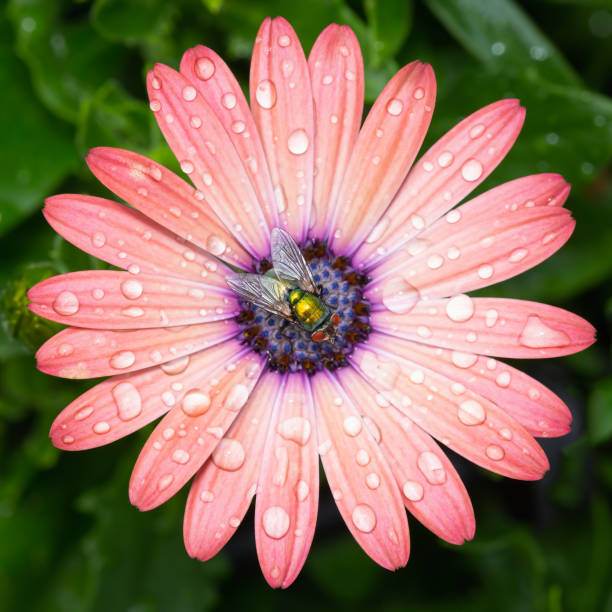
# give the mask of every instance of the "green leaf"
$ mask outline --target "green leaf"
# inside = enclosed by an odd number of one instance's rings
[[[611,377],[598,381],[590,395],[588,403],[588,428],[589,436],[593,444],[600,444],[609,441],[612,437],[612,376]]]
[[[405,40],[410,30],[412,19],[412,2],[408,0],[365,0],[364,4],[369,26],[368,31],[372,48],[372,67],[378,67],[394,55]]]
[[[562,84],[577,85],[581,82],[570,66],[550,41],[518,6],[510,0],[426,0],[428,7],[469,52],[493,70],[509,73],[522,73],[528,70],[534,70],[541,78]]]

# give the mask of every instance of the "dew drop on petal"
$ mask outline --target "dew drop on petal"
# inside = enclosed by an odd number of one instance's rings
[[[59,315],[70,316],[78,312],[80,306],[78,298],[74,293],[67,291],[62,291],[56,298],[53,303],[53,308]]]
[[[301,480],[297,483],[296,490],[296,496],[299,501],[304,501],[308,496],[310,492],[310,488],[307,482]]]
[[[504,449],[499,446],[494,444],[490,444],[486,449],[486,454],[489,459],[496,461],[502,460],[505,455]]]
[[[303,417],[296,416],[287,419],[280,423],[279,423],[277,431],[284,439],[292,441],[300,445],[305,445],[310,438],[311,432],[311,424],[309,420]]]
[[[489,264],[485,264],[481,266],[480,266],[478,270],[478,276],[482,279],[489,279],[493,274],[493,267]]]
[[[239,469],[244,462],[245,456],[245,452],[241,443],[234,439],[228,438],[224,438],[218,444],[212,454],[212,459],[216,466],[227,471],[235,471]]]
[[[195,98],[197,93],[195,88],[192,86],[187,86],[183,88],[182,92],[182,96],[184,100],[189,101],[193,101]]]
[[[88,417],[92,414],[94,410],[93,406],[86,406],[82,408],[74,415],[74,419],[78,421],[82,421]]]
[[[462,176],[466,181],[471,182],[477,181],[482,176],[483,170],[483,166],[478,160],[474,159],[468,159],[464,164],[461,169]]]
[[[172,483],[174,479],[173,475],[171,474],[167,474],[163,476],[158,480],[158,490],[161,491],[169,487]]]
[[[482,124],[478,124],[476,125],[470,129],[469,134],[470,138],[475,139],[482,135],[486,127]]]
[[[92,243],[94,247],[100,248],[104,246],[106,242],[106,238],[104,234],[100,232],[95,232],[92,236]]]
[[[403,105],[402,101],[396,98],[392,98],[387,104],[386,109],[389,114],[393,116],[397,116],[401,113],[403,109]]]
[[[422,485],[416,481],[408,480],[402,486],[402,491],[405,497],[409,500],[414,502],[419,501],[423,499],[424,493],[424,489]]]
[[[463,401],[459,406],[458,413],[459,420],[464,424],[469,426],[482,424],[485,420],[486,414],[484,407],[478,401],[471,399]]]
[[[191,358],[187,355],[187,356],[180,357],[163,364],[160,367],[166,374],[171,375],[176,375],[182,373],[187,367]]]
[[[307,134],[305,130],[301,129],[297,129],[290,134],[288,138],[288,147],[290,152],[296,155],[304,154],[307,150],[309,145],[309,139]]]
[[[207,250],[214,255],[218,256],[224,253],[226,248],[226,244],[224,240],[219,237],[215,235],[210,235],[207,240],[206,245]]]
[[[390,311],[399,314],[403,314],[411,311],[419,300],[420,296],[418,289],[411,284],[401,276],[397,276],[385,281],[382,287],[382,301],[385,307]]]
[[[570,342],[569,337],[562,331],[553,329],[543,322],[539,316],[535,315],[530,315],[520,335],[519,342],[524,346],[531,348],[543,348],[567,346]]]
[[[366,239],[366,243],[374,243],[378,241],[383,235],[387,229],[390,222],[388,217],[384,216],[377,224],[369,235]]]
[[[446,221],[451,224],[453,224],[459,221],[461,217],[461,212],[457,209],[455,209],[451,211],[446,215]]]
[[[509,372],[505,371],[499,374],[496,378],[496,384],[501,387],[504,388],[509,386],[511,380],[511,376]]]
[[[366,477],[366,484],[369,488],[373,490],[378,488],[380,484],[380,478],[377,473],[371,472]]]
[[[100,435],[107,433],[110,429],[110,425],[107,422],[103,421],[102,421],[95,423],[92,428],[93,432]]]
[[[454,160],[454,157],[452,153],[448,151],[443,151],[438,157],[438,164],[442,167],[447,167],[451,165]]]
[[[191,116],[190,119],[190,123],[191,127],[198,129],[202,126],[202,119],[198,116]]]
[[[281,35],[278,40],[279,46],[283,47],[287,47],[290,45],[291,41],[290,37],[286,35]]]
[[[468,320],[474,315],[474,305],[472,299],[468,296],[464,294],[460,294],[449,299],[446,305],[446,315],[452,320],[458,322],[463,322]]]
[[[355,459],[358,465],[362,466],[362,467],[367,465],[370,461],[370,456],[366,450],[364,449],[359,449],[355,457]]]
[[[195,70],[196,76],[202,80],[208,80],[214,75],[215,71],[215,65],[212,60],[206,57],[200,57],[195,63]]]
[[[290,518],[287,512],[279,506],[272,506],[263,513],[262,520],[263,529],[268,536],[274,539],[279,539],[286,535],[289,529],[290,522]]]
[[[249,397],[250,392],[248,387],[246,385],[239,383],[234,386],[225,398],[224,406],[227,410],[236,411],[240,410],[246,403]]]
[[[366,504],[359,504],[353,509],[352,516],[352,520],[356,528],[363,533],[370,533],[376,528],[376,516],[372,507]]]
[[[277,97],[276,87],[272,81],[268,80],[263,80],[257,85],[255,94],[256,100],[260,107],[267,109],[273,108],[276,103]]]
[[[119,418],[124,421],[128,421],[138,416],[142,411],[142,402],[140,394],[136,387],[132,383],[126,382],[122,382],[115,386],[112,391],[113,397],[117,406]]]
[[[224,94],[223,95],[221,100],[223,107],[229,110],[233,109],[236,105],[236,97],[232,92],[228,92]]]
[[[197,389],[193,389],[186,393],[182,401],[181,406],[184,413],[192,417],[198,416],[205,413],[208,409],[211,403],[209,395]]]
[[[182,171],[186,174],[192,174],[194,170],[194,166],[192,162],[188,160],[182,160],[180,163],[180,167]]]
[[[65,435],[62,439],[62,442],[67,445],[74,443],[75,439],[73,436],[69,435]]]
[[[508,258],[510,262],[515,263],[519,262],[523,259],[528,255],[528,250],[526,249],[516,249],[510,254],[509,258]]]
[[[172,460],[179,464],[185,464],[189,461],[190,457],[189,453],[182,449],[176,449],[172,455]]]
[[[212,491],[206,490],[201,492],[200,496],[200,500],[205,503],[209,503],[213,501],[214,499],[214,495]]]
[[[413,97],[416,99],[422,99],[424,96],[424,90],[422,87],[418,87],[414,90],[413,95]]]
[[[346,434],[352,437],[357,436],[361,432],[362,428],[362,422],[360,418],[354,415],[352,415],[345,418],[343,424],[343,428]]]
[[[423,474],[429,483],[435,485],[443,484],[446,480],[447,476],[441,461],[437,455],[430,451],[425,451],[420,453],[417,460],[417,465],[419,469]]]
[[[498,311],[494,309],[490,309],[486,311],[485,316],[485,325],[490,328],[494,326],[498,319]]]
[[[136,358],[133,352],[129,351],[120,351],[111,356],[110,360],[110,364],[112,368],[119,369],[125,369],[131,367],[134,363]]]
[[[142,284],[137,280],[133,279],[129,279],[122,282],[120,287],[122,293],[127,299],[131,299],[133,300],[138,298],[142,295],[143,289]]]
[[[451,354],[451,359],[454,365],[460,368],[466,369],[471,367],[477,362],[478,358],[477,354],[463,352],[459,351],[453,351]]]

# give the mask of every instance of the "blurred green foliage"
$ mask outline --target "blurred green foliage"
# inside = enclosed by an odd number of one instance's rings
[[[610,333],[612,326],[612,102],[609,98],[612,72],[612,7],[608,0],[315,0],[290,2],[277,0],[10,0],[0,7],[0,85],[3,107],[0,117],[0,267],[2,324],[0,335],[0,610],[80,611],[85,610],[175,611],[309,609],[419,610],[612,611],[612,376],[610,370]],[[561,172],[574,186],[568,204],[577,219],[576,233],[560,253],[541,266],[487,292],[554,303],[583,315],[598,327],[600,342],[583,354],[552,362],[519,364],[563,396],[576,416],[572,434],[565,439],[544,441],[553,469],[541,483],[521,483],[496,479],[456,459],[471,494],[479,523],[475,540],[458,549],[443,544],[413,521],[413,556],[407,568],[392,575],[377,567],[358,548],[343,527],[327,489],[322,492],[319,523],[313,548],[301,577],[287,593],[269,590],[258,570],[250,518],[221,555],[204,564],[189,559],[182,546],[181,525],[185,491],[156,511],[142,515],[128,504],[128,475],[146,431],[102,449],[76,454],[57,452],[46,435],[55,414],[89,385],[55,379],[35,371],[33,352],[57,327],[31,316],[25,307],[25,288],[51,274],[103,265],[56,237],[39,214],[44,197],[58,191],[109,195],[88,173],[82,160],[89,146],[123,146],[176,167],[147,107],[144,74],[157,60],[177,67],[184,49],[202,42],[226,57],[245,87],[248,75],[248,60],[257,28],[265,16],[280,14],[291,20],[308,52],[318,33],[332,20],[349,24],[360,37],[366,65],[366,102],[371,103],[388,78],[403,64],[416,58],[432,63],[438,77],[438,100],[428,144],[470,112],[500,97],[518,96],[527,109],[526,125],[513,151],[481,189],[524,174],[547,171]]]

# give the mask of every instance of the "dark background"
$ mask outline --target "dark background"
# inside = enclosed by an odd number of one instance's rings
[[[610,332],[612,320],[612,101],[608,98],[612,68],[612,6],[607,0],[426,0],[315,0],[293,2],[238,0],[94,0],[11,0],[0,3],[0,318],[0,610],[97,611],[312,610],[379,610],[612,611],[612,377],[610,373]],[[292,22],[308,52],[318,33],[331,21],[351,24],[361,41],[366,65],[366,101],[370,104],[397,67],[417,58],[432,63],[438,79],[438,100],[427,145],[472,111],[501,97],[518,96],[527,109],[526,125],[514,149],[483,188],[526,174],[548,171],[560,172],[574,185],[567,206],[574,212],[578,227],[568,244],[547,263],[486,293],[546,301],[579,313],[598,327],[599,342],[583,354],[562,359],[518,364],[564,397],[575,417],[571,435],[543,442],[553,468],[540,483],[523,483],[499,478],[457,459],[456,463],[472,496],[478,522],[475,540],[459,548],[446,545],[412,520],[412,555],[407,568],[391,574],[375,565],[350,538],[324,484],[315,542],[302,574],[288,592],[270,590],[258,569],[250,514],[223,553],[205,564],[189,559],[182,545],[182,517],[186,490],[157,510],[142,515],[127,502],[128,478],[146,430],[105,448],[79,453],[58,452],[46,437],[55,414],[91,384],[55,379],[35,371],[33,351],[57,329],[26,311],[25,289],[44,277],[66,271],[104,266],[54,235],[40,214],[43,198],[59,191],[108,195],[90,176],[82,159],[90,146],[109,145],[136,150],[177,168],[148,108],[144,84],[146,70],[157,60],[177,68],[183,50],[200,42],[220,52],[246,86],[251,46],[262,18],[281,14]]]

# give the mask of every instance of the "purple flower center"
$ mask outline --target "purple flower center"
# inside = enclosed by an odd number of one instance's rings
[[[364,289],[369,280],[365,275],[354,268],[349,258],[345,256],[336,256],[325,243],[318,240],[309,240],[301,250],[311,270],[315,282],[320,289],[320,297],[331,311],[339,315],[340,321],[333,343],[329,341],[316,342],[312,340],[310,332],[291,322],[243,299],[238,299],[242,309],[236,318],[240,326],[240,337],[243,343],[252,348],[256,353],[268,356],[270,369],[282,373],[306,371],[310,376],[325,368],[331,371],[348,365],[347,358],[354,350],[355,345],[366,340],[371,329],[368,322],[370,307],[363,295]],[[265,258],[253,264],[256,273],[263,274],[272,268],[271,262]]]

